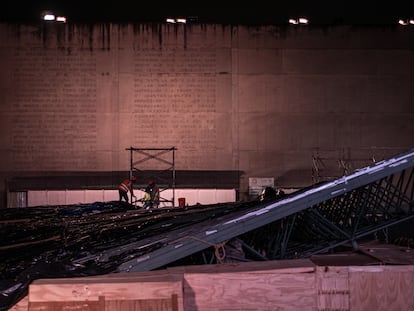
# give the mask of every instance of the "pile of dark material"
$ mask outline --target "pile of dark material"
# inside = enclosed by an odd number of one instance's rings
[[[104,251],[119,248],[124,245],[179,228],[183,228],[236,211],[246,210],[254,207],[257,202],[227,204],[201,205],[179,208],[146,210],[138,209],[126,203],[114,201],[104,203],[100,202],[78,205],[13,209],[9,208],[0,210],[0,310],[6,310],[27,294],[28,285],[35,279],[48,278],[89,276],[116,272],[117,267],[125,260],[127,254],[120,252],[117,256],[106,261],[92,260]],[[139,256],[146,252],[152,251],[161,245],[152,245],[151,248],[137,250],[134,256]],[[90,260],[80,260],[83,258],[90,258]]]

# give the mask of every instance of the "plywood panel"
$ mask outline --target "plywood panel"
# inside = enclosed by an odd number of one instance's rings
[[[33,311],[39,310],[46,311],[68,310],[91,311],[149,311],[147,310],[156,311],[175,311],[179,310],[177,298],[177,295],[173,295],[170,299],[158,299],[136,300],[113,300],[105,301],[104,297],[100,297],[99,301],[64,301],[30,302],[28,310]]]
[[[170,299],[159,299],[137,300],[114,300],[105,302],[105,310],[108,311],[168,311],[173,311],[178,310],[177,302],[172,298]]]
[[[316,310],[316,304],[315,273],[278,273],[278,271],[272,270],[261,273],[245,273],[241,272],[233,273],[200,274],[194,273],[184,275],[184,306],[185,310],[196,310],[200,311],[209,310],[308,310]]]
[[[9,311],[26,311],[28,310],[28,306],[29,302],[28,295],[24,296],[19,302],[10,308]]]
[[[29,310],[58,310],[74,308],[78,310],[95,310],[99,305],[99,310],[191,310],[204,311],[208,310],[229,311],[294,310],[342,311],[376,310],[414,310],[414,297],[411,292],[414,281],[414,266],[331,266],[317,267],[309,260],[277,261],[174,267],[163,270],[135,273],[113,274],[80,278],[35,280],[29,287]]]
[[[317,267],[316,272],[317,300],[317,304],[318,310],[339,310],[344,311],[349,310],[349,290],[348,267]]]
[[[182,276],[170,275],[164,272],[154,272],[130,274],[118,274],[79,278],[40,279],[33,282],[29,287],[29,310],[62,310],[66,309],[87,310],[105,310],[109,311],[148,310],[178,311],[183,310]]]
[[[363,268],[354,267],[350,268],[349,276],[350,280],[350,310],[354,311],[373,310],[379,311],[383,310],[390,311],[408,311],[414,310],[414,295],[412,294],[414,282],[414,273],[413,266],[385,267],[377,266],[375,267],[361,267]]]
[[[277,270],[277,273],[312,273],[316,270],[316,265],[308,259],[297,259],[293,260],[280,260],[252,262],[229,263],[210,265],[204,265],[182,266],[168,268],[168,271],[173,274],[186,273],[186,274],[199,273],[234,273],[238,272],[253,273],[266,273],[269,271]]]
[[[67,284],[43,284],[31,285],[29,289],[29,302],[44,301],[81,301],[85,300],[92,301],[97,301],[100,296],[105,296],[106,300],[125,299],[154,299],[169,298],[172,293],[181,293],[181,282],[174,283],[168,282],[142,282],[132,283],[124,281],[117,283],[89,283]]]
[[[57,302],[51,301],[45,302],[29,302],[28,311],[56,311],[65,310],[88,311],[101,311],[106,310],[100,306],[99,301],[80,301],[82,302],[76,301],[77,302],[69,301],[61,301]]]

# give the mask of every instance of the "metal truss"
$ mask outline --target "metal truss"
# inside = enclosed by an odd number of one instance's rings
[[[213,219],[194,228],[175,233],[170,231],[164,238],[160,247],[122,263],[119,267],[118,271],[146,271],[165,266],[182,259],[193,257],[198,253],[204,253],[204,258],[209,258],[206,254],[215,252],[216,246],[235,239],[241,241],[248,260],[265,260],[289,258],[302,258],[328,251],[345,244],[356,246],[358,239],[399,223],[414,218],[413,183],[414,149],[358,170],[331,182],[327,182],[298,192],[276,201],[266,203],[252,210],[236,212],[221,218]],[[148,245],[148,241],[141,241],[142,246]],[[132,246],[136,250],[136,244]]]
[[[294,214],[246,234],[240,238],[248,244],[257,246],[261,253],[267,254],[260,259],[305,258],[315,254],[332,251],[339,246],[345,245],[354,248],[358,248],[358,239],[369,236],[379,231],[414,218],[414,171],[412,167],[395,174],[389,175],[369,184],[357,188],[338,196],[314,205],[303,211]],[[254,258],[258,254],[249,254]]]

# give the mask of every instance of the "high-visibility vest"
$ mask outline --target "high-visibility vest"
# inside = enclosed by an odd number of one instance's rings
[[[153,187],[147,186],[145,190],[145,195],[144,200],[147,201],[157,202],[159,199],[159,190],[158,186],[154,185]]]
[[[132,184],[131,180],[127,179],[126,179],[120,184],[119,189],[125,192],[132,191]]]

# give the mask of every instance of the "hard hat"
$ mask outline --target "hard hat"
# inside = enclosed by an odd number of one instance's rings
[[[131,179],[132,181],[136,181],[136,176],[132,176]]]

